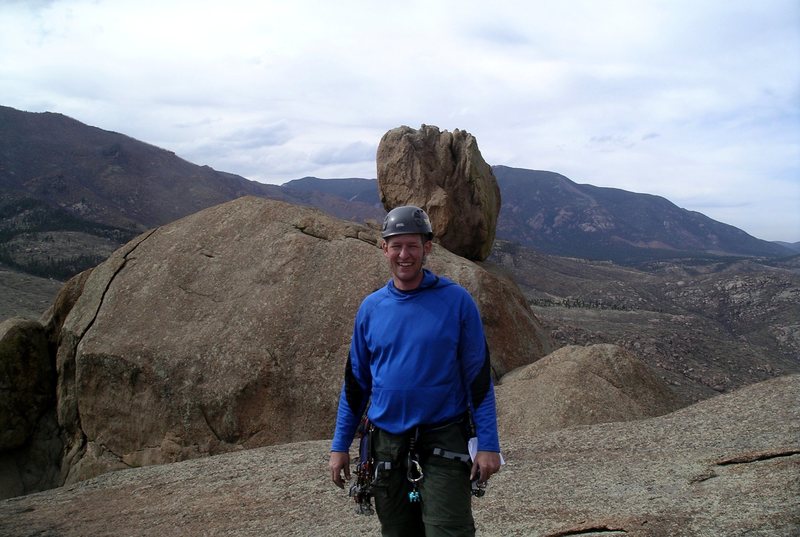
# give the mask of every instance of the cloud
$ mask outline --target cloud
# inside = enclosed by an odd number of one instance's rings
[[[678,0],[538,1],[534,3],[468,0],[410,1],[397,4],[345,0],[336,3],[314,2],[171,0],[150,4],[125,0],[67,0],[46,2],[0,2],[0,104],[31,111],[54,111],[170,149],[189,160],[255,179],[279,183],[302,176],[375,177],[375,146],[387,129],[425,124],[473,133],[488,163],[557,171],[576,181],[655,194],[701,205],[704,198],[735,205],[743,199],[757,200],[786,233],[766,239],[800,240],[800,228],[783,199],[800,203],[796,187],[800,171],[800,5],[794,0]],[[758,236],[764,219],[743,207],[723,213],[729,222]],[[773,191],[761,197],[765,179]]]
[[[628,149],[632,148],[635,144],[628,137],[620,135],[602,135],[598,136],[592,136],[589,140],[589,144],[599,148],[602,151],[610,151]]]
[[[332,145],[321,148],[313,153],[310,158],[311,162],[320,165],[328,165],[336,163],[361,163],[365,162],[374,163],[377,150],[377,144],[370,144],[362,142],[354,142],[346,145]]]
[[[278,146],[287,143],[292,137],[291,130],[286,121],[280,121],[272,124],[238,130],[220,138],[219,142],[231,148],[246,149],[254,149],[272,146]]]

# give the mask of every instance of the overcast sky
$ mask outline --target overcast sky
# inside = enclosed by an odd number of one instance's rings
[[[27,111],[52,111],[174,151],[185,160],[277,185],[303,176],[376,178],[375,152],[382,134],[395,127],[426,124],[473,133],[488,164],[559,172],[577,182],[663,196],[682,207],[703,213],[766,240],[800,241],[800,0],[699,0],[363,1],[292,1],[0,0],[0,104]]]

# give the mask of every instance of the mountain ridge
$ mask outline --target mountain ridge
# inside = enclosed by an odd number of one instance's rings
[[[321,179],[312,177],[290,180],[279,186],[265,184],[189,162],[166,150],[121,134],[89,126],[67,116],[53,112],[29,113],[0,105],[0,263],[25,273],[62,279],[94,265],[135,234],[247,194],[315,207],[336,217],[358,221],[381,220],[385,212],[379,200],[377,180],[357,178]],[[553,255],[635,264],[675,258],[732,256],[777,257],[797,254],[791,247],[759,240],[736,228],[680,208],[662,197],[576,183],[557,173],[493,165],[503,201],[496,236]]]
[[[792,254],[791,250],[751,236],[737,228],[714,220],[698,212],[679,208],[667,199],[656,195],[635,193],[619,189],[578,184],[559,174],[499,166],[493,166],[494,171],[508,204],[515,203],[501,215],[499,227],[503,230],[503,239],[515,234],[525,238],[521,242],[550,254],[599,259],[608,259],[619,262],[643,260],[649,258],[690,257],[694,255],[732,255],[778,257]],[[543,192],[537,196],[530,187],[533,182]]]
[[[33,198],[67,210],[90,221],[141,231],[156,225],[161,225],[211,205],[244,195],[280,196],[280,187],[250,181],[236,175],[193,164],[179,157],[172,152],[118,133],[86,125],[65,115],[48,112],[34,114],[0,106],[0,184],[4,190],[4,197]]]
[[[493,169],[501,190],[502,206],[498,222],[497,238],[520,243],[547,254],[598,260],[607,260],[626,264],[680,257],[732,256],[781,257],[796,254],[791,248],[753,237],[742,230],[714,220],[698,212],[680,208],[664,197],[626,191],[621,189],[579,184],[556,172],[507,167],[495,165]],[[374,200],[378,199],[377,181],[373,179],[327,179],[307,177],[282,184],[293,189],[320,190],[343,199],[358,198],[367,202],[370,191],[374,192]]]
[[[321,208],[340,218],[362,220],[380,215],[379,210],[357,201],[346,202],[325,193],[294,190],[252,181],[237,175],[190,163],[172,152],[118,133],[86,125],[65,115],[50,112],[29,113],[0,105],[0,264],[27,274],[65,279],[102,261],[115,249],[143,231],[165,224],[203,209],[247,195],[252,195]]]

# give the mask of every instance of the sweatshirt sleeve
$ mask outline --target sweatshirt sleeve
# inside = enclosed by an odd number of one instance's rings
[[[371,382],[369,353],[365,344],[363,314],[361,308],[356,316],[349,352],[344,373],[344,379],[341,390],[337,412],[336,425],[331,451],[348,452],[368,401],[371,388]]]
[[[497,423],[494,387],[491,375],[490,353],[486,340],[480,315],[472,297],[468,294],[463,307],[462,328],[459,349],[462,368],[462,378],[464,378],[471,410],[478,440],[478,450],[500,452]]]

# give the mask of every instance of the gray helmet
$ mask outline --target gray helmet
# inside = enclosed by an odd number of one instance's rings
[[[387,215],[384,220],[382,230],[382,238],[386,239],[391,236],[405,234],[420,234],[424,235],[426,240],[432,240],[433,234],[431,224],[428,215],[419,207],[410,205],[393,208]]]

